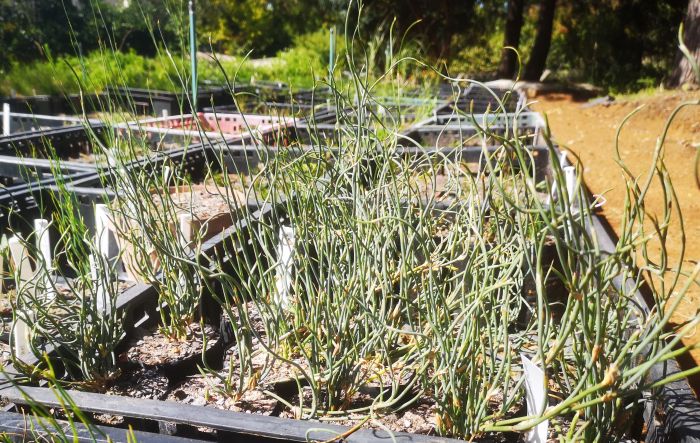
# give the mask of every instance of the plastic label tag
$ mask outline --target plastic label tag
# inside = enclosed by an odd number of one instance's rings
[[[292,283],[292,272],[295,241],[294,227],[282,226],[279,232],[279,243],[277,247],[277,254],[278,258],[276,274],[276,302],[280,307],[285,308],[289,307],[290,290]]]
[[[545,381],[544,372],[536,365],[524,355],[521,355],[525,378],[526,399],[528,416],[539,416],[543,414],[545,410],[547,396],[545,388]],[[526,434],[525,441],[529,443],[544,443],[547,441],[548,429],[548,420],[545,420],[537,425],[537,426]]]

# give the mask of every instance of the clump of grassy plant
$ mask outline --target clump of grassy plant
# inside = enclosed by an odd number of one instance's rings
[[[75,195],[70,192],[60,176],[60,171],[56,169],[57,191],[49,191],[47,204],[54,209],[49,226],[56,231],[58,240],[51,249],[51,262],[47,261],[45,253],[37,244],[37,235],[49,236],[48,232],[35,231],[30,235],[15,234],[32,259],[15,263],[15,284],[17,297],[13,310],[14,320],[23,322],[30,328],[32,339],[30,345],[35,356],[41,355],[48,348],[56,351],[68,375],[100,390],[116,373],[116,361],[115,350],[123,330],[121,314],[116,310],[116,301],[119,290],[115,275],[114,264],[102,256],[80,213]],[[13,363],[27,373],[45,370],[41,364],[35,367],[22,361],[27,356],[17,355],[13,346]],[[29,280],[24,278],[27,266],[31,268]]]
[[[149,173],[141,171],[133,173],[127,172],[123,179],[118,179],[119,196],[111,204],[114,225],[122,251],[129,251],[129,256],[123,256],[125,265],[131,274],[153,285],[158,289],[159,301],[169,309],[160,311],[163,333],[177,339],[186,338],[188,325],[197,320],[198,306],[202,288],[191,253],[201,242],[202,232],[196,229],[192,232],[184,232],[188,223],[182,224],[183,216],[191,222],[195,218],[190,204],[190,214],[185,213],[171,193],[172,187],[183,190],[184,196],[191,195],[190,185],[175,165],[166,166],[161,170]]]
[[[262,219],[252,222],[237,244],[249,245],[229,252],[224,268],[235,277],[223,292],[242,347],[219,388],[239,394],[263,381],[277,363],[289,366],[299,386],[298,404],[281,399],[299,417],[329,419],[360,413],[375,416],[409,407],[418,398],[428,396],[435,402],[435,428],[442,434],[471,438],[498,432],[526,432],[545,419],[569,434],[589,439],[619,437],[628,430],[624,411],[634,408],[643,391],[651,388],[643,376],[653,363],[675,356],[673,347],[697,319],[677,329],[669,325],[669,313],[675,309],[668,286],[655,291],[660,309],[645,310],[637,294],[650,273],[635,257],[665,236],[657,237],[634,220],[644,218],[644,192],[631,198],[626,210],[628,222],[635,226],[612,247],[603,246],[592,227],[596,222],[593,205],[579,182],[566,184],[571,171],[559,163],[559,151],[549,145],[550,170],[544,182],[524,139],[508,130],[492,133],[488,126],[476,129],[496,141],[494,149],[482,151],[481,169],[475,174],[460,166],[461,157],[442,157],[440,153],[425,154],[423,180],[449,187],[455,198],[440,202],[411,180],[419,163],[402,161],[397,154],[397,131],[367,110],[373,92],[358,78],[352,106],[336,91],[337,109],[352,107],[351,115],[323,176],[301,174],[288,167],[283,174],[270,174],[277,169],[274,157],[262,173],[284,197],[269,195],[272,210]],[[522,354],[544,369],[550,401],[538,417],[517,417],[515,411],[524,405]],[[294,248],[282,304],[279,282],[281,231],[294,231]],[[252,365],[250,342],[254,338],[269,357],[262,369]],[[659,185],[674,195],[662,162],[655,162],[649,177],[659,177]],[[357,404],[358,393],[374,382],[383,386],[372,400]],[[674,205],[672,199],[661,221],[652,221],[654,232],[666,231]],[[252,302],[264,325],[264,332],[256,330],[247,301]],[[656,268],[653,272],[673,274],[679,270]],[[690,286],[672,288],[685,294]]]

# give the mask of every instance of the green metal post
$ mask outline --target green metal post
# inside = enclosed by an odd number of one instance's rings
[[[195,9],[194,0],[189,0],[189,14],[190,36],[191,69],[191,90],[192,96],[191,100],[192,104],[193,112],[196,112],[197,106],[197,50],[196,39],[195,16]]]
[[[329,77],[333,76],[334,67],[335,53],[335,28],[334,26],[330,28],[330,35],[329,64]]]

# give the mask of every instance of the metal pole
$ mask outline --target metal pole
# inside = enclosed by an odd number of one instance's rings
[[[195,9],[194,0],[190,0],[189,3],[190,39],[191,67],[191,80],[192,100],[191,98],[192,106],[192,113],[196,112],[197,108],[197,54],[196,39],[195,16]]]
[[[329,53],[329,77],[333,76],[334,67],[335,53],[335,28],[334,26],[330,28],[330,43],[329,48],[330,46]]]

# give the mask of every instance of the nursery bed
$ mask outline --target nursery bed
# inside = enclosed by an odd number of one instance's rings
[[[105,93],[113,102],[123,109],[129,110],[139,115],[161,116],[165,114],[174,115],[191,112],[192,108],[187,91],[173,92],[121,86],[122,87],[108,87]],[[233,98],[227,89],[222,87],[200,87],[197,92],[197,111],[206,106],[219,105],[228,105],[233,104]]]
[[[33,219],[40,218],[38,200],[49,201],[41,196],[47,191],[56,190],[56,178],[47,176],[38,181],[31,182],[31,186],[23,183],[9,187],[0,190],[0,232],[4,233],[10,225],[25,231],[25,227],[31,224]],[[108,167],[98,172],[93,166],[77,162],[61,162],[60,167],[66,173],[63,178],[68,188],[77,198],[81,215],[89,225],[93,225],[93,203],[101,203],[111,193],[103,187],[110,184],[105,175],[117,172]],[[150,157],[132,162],[128,167],[149,170],[158,170],[165,164],[181,167],[196,180],[202,180],[203,167],[207,161],[207,149],[201,145],[194,145],[189,147],[165,152],[156,152]],[[6,167],[0,161],[0,167],[4,167],[9,177],[24,177],[28,173],[33,174],[33,171],[50,171],[51,160],[35,159],[25,159],[8,156]]]
[[[108,166],[109,162],[105,152],[95,149],[95,143],[103,143],[112,136],[116,146],[104,146],[124,150],[123,155],[132,156],[152,155],[157,152],[181,149],[193,144],[201,143],[205,137],[195,131],[172,129],[162,129],[155,127],[138,127],[117,124],[113,127],[102,123],[90,123],[90,129],[83,126],[76,126],[19,133],[0,138],[0,153],[6,156],[43,159],[58,158],[62,164],[81,163],[83,168],[90,167],[94,170]],[[221,139],[215,133],[208,136],[216,140]]]
[[[171,390],[170,399],[186,400],[195,404],[186,404],[142,398],[135,399],[119,396],[69,391],[70,396],[79,408],[86,412],[138,419],[142,427],[149,423],[179,435],[193,435],[206,440],[213,438],[239,438],[273,442],[282,439],[288,441],[305,441],[309,435],[322,439],[349,432],[349,427],[323,423],[302,421],[247,413],[222,410],[223,405],[214,403],[213,407],[201,406],[201,401],[188,397],[187,391],[181,392],[181,385],[175,385]],[[649,398],[644,418],[647,424],[646,442],[679,441],[695,441],[696,430],[700,424],[700,406],[683,379],[663,389],[659,394],[658,400]],[[127,322],[140,329],[147,322],[148,311],[154,312],[153,298],[155,294],[149,285],[137,285],[124,293],[120,298],[119,308],[130,312]],[[60,406],[54,393],[47,388],[35,387],[21,388],[36,401],[48,407]],[[390,436],[384,430],[360,430],[352,433],[345,441],[383,441]],[[610,237],[605,220],[595,216],[593,226],[601,240],[601,248],[610,250],[615,240]],[[397,432],[393,434],[397,441],[421,442],[457,441],[438,437]],[[0,391],[0,395],[17,404],[26,404],[26,400],[16,388],[9,387]],[[206,243],[205,249],[210,253],[222,246],[221,242],[237,227],[233,227]],[[661,364],[654,369],[653,377],[661,378],[660,373],[672,373]],[[209,428],[204,434],[196,428]],[[667,411],[659,417],[659,410]]]
[[[67,421],[58,420],[57,422],[66,434],[73,440],[79,442],[106,442],[110,441],[127,442],[132,435],[138,442],[149,443],[184,443],[196,441],[186,438],[169,436],[155,433],[136,431],[132,433],[125,429],[104,426],[88,427],[79,423],[71,423]],[[46,422],[24,414],[0,411],[0,433],[13,436],[20,441],[26,441],[26,439],[49,440],[56,438],[55,431],[45,431],[42,427]]]
[[[0,103],[7,103],[10,105],[12,112],[16,112],[51,116],[68,115],[77,115],[82,114],[83,110],[88,114],[93,112],[100,107],[99,102],[104,99],[103,94],[95,93],[90,94],[78,94],[42,95],[18,97],[8,97],[0,98]]]
[[[15,188],[22,185],[30,186],[31,185],[39,186],[41,182],[51,181],[54,177],[54,171],[59,171],[66,177],[79,173],[91,171],[90,167],[78,162],[61,162],[60,165],[56,162],[50,160],[19,158],[12,156],[0,156],[0,185],[6,188]]]
[[[83,411],[97,415],[94,420],[123,425],[128,424],[141,431],[160,429],[162,433],[193,437],[204,440],[307,441],[310,437],[322,440],[342,436],[343,441],[384,441],[393,437],[397,441],[435,442],[456,440],[425,435],[401,433],[405,430],[430,432],[433,412],[430,400],[421,400],[409,409],[368,423],[357,420],[352,416],[331,423],[295,420],[296,411],[285,407],[278,401],[263,398],[265,388],[295,404],[307,392],[291,382],[291,394],[285,388],[285,376],[289,379],[289,368],[274,369],[266,380],[252,379],[255,383],[237,405],[212,393],[202,377],[198,377],[197,364],[203,361],[213,369],[227,371],[226,356],[233,353],[231,337],[232,321],[221,315],[221,306],[213,301],[214,293],[204,293],[199,304],[209,346],[194,332],[182,346],[157,332],[157,324],[163,313],[164,305],[159,305],[157,289],[150,285],[138,283],[120,293],[115,309],[124,315],[124,336],[117,352],[121,365],[123,378],[113,382],[108,392],[128,396],[69,391],[74,403]],[[668,386],[660,391],[660,398],[648,397],[644,416],[635,417],[638,424],[632,432],[642,434],[645,421],[646,441],[679,441],[693,438],[700,425],[700,403],[688,397],[682,379],[680,387]],[[235,220],[232,224],[205,241],[191,258],[205,266],[216,258],[223,258],[224,265],[230,267],[237,257],[253,255],[254,230],[265,223],[282,232],[286,216],[283,204],[255,206],[248,201],[251,217]],[[224,159],[222,174],[248,174],[254,166],[267,167],[269,158],[261,159],[258,150],[220,145],[213,147],[200,145],[174,152],[159,154],[158,159],[187,163],[193,183],[203,179],[203,166],[211,162],[213,155]],[[436,167],[435,158],[458,158],[472,168],[483,170],[487,153],[508,152],[506,148],[495,146],[473,146],[459,149],[442,148],[398,147],[395,156],[419,169]],[[590,227],[596,234],[602,251],[613,252],[616,241],[604,219],[592,213]],[[548,176],[549,149],[538,145],[527,147],[536,171],[535,181]],[[61,406],[51,389],[35,386],[23,388],[35,401],[48,407]],[[15,386],[0,389],[0,395],[22,408],[29,403]],[[525,416],[525,400],[514,403],[506,418]],[[163,162],[148,159],[134,163],[129,167],[161,169]],[[84,174],[73,181],[76,185],[101,182],[100,176]],[[518,441],[519,435],[504,433],[481,441]],[[420,124],[415,130],[445,131],[445,117],[440,117],[440,129]],[[677,403],[679,399],[692,404],[681,416],[670,407],[681,411],[685,405]],[[641,306],[649,303],[638,290],[634,297]],[[182,359],[169,360],[174,347],[184,355]],[[359,394],[349,406],[363,406],[364,397]],[[372,159],[367,158],[367,170],[360,173],[372,174]],[[418,144],[443,146],[441,137],[432,142]],[[426,194],[437,193],[439,189],[424,188]],[[272,149],[267,155],[278,155],[281,151]],[[438,178],[436,188],[447,185]],[[615,281],[614,286],[627,285],[625,281]],[[54,359],[60,375],[60,359]],[[268,264],[259,264],[256,256],[256,266],[263,268]],[[291,195],[287,202],[299,202]],[[410,208],[413,202],[399,202]],[[356,185],[361,186],[363,176],[359,178]],[[235,407],[238,411],[220,410]],[[358,430],[355,426],[373,427]],[[512,370],[519,371],[518,366],[513,364]]]
[[[349,427],[305,421],[294,420],[201,407],[146,399],[132,399],[124,397],[93,394],[70,390],[71,397],[79,408],[87,412],[113,414],[159,422],[185,425],[189,427],[205,427],[223,432],[218,435],[218,439],[231,439],[262,442],[291,441],[305,442],[309,439],[326,440],[349,432]],[[359,430],[347,436],[343,441],[352,442],[378,442],[393,438],[399,442],[436,442],[455,442],[460,440],[414,434],[390,433],[380,430]],[[61,406],[48,388],[34,388],[28,387],[23,390],[36,401],[49,407]],[[0,392],[10,400],[18,404],[27,403],[15,387]]]

